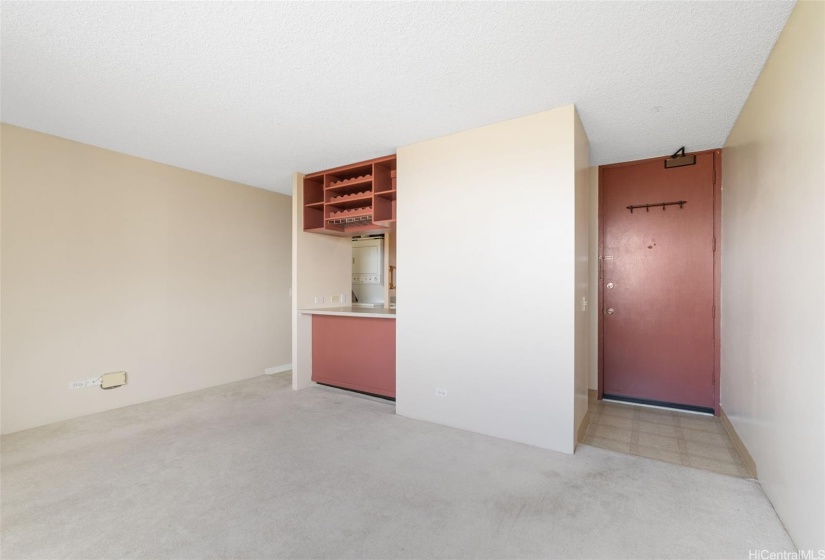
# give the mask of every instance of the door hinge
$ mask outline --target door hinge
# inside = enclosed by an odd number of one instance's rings
[[[712,371],[712,384],[715,388],[716,383],[716,379],[714,374]]]
[[[712,307],[712,318],[715,318],[715,304],[713,304]]]
[[[716,240],[715,235],[712,239],[712,251],[715,252],[716,252]]]
[[[712,184],[715,185],[716,183],[716,173],[715,164],[713,169],[712,176]]]

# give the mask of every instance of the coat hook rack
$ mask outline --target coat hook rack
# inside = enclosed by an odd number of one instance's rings
[[[682,209],[684,204],[688,201],[682,200],[679,201],[667,202],[663,202],[650,204],[634,205],[630,205],[626,207],[632,214],[634,209],[643,208],[648,212],[651,207],[662,207],[663,212],[667,206],[678,205]]]

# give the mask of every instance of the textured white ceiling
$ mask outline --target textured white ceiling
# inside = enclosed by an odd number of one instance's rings
[[[717,2],[661,3],[433,3],[3,2],[0,118],[9,123],[288,194],[292,170],[308,172],[391,153],[398,146],[575,102],[589,137],[593,165],[662,155],[686,144],[688,151],[722,146],[794,4],[789,2]]]

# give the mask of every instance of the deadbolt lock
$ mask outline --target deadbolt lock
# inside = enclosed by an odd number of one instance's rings
[[[611,307],[608,307],[606,311],[607,314],[610,315],[614,314],[615,310]]]
[[[614,285],[612,282],[610,282],[606,284],[606,288],[611,289],[615,286]]]

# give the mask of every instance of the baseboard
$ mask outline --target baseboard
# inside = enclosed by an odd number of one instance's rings
[[[286,365],[278,366],[274,367],[265,369],[264,374],[271,375],[288,371],[292,370],[292,364],[284,364]]]
[[[741,439],[738,435],[734,427],[727,416],[723,408],[720,405],[720,419],[734,445],[739,453],[752,477],[752,478],[757,479],[757,468],[754,460]]]

